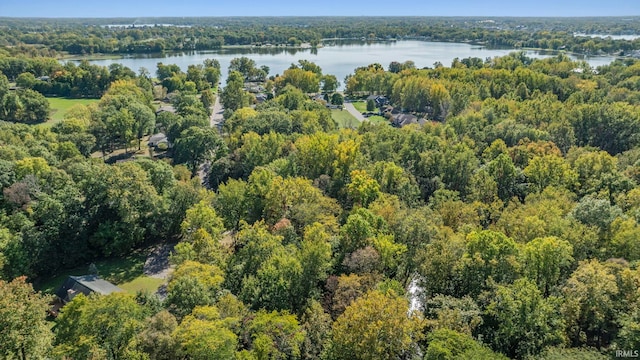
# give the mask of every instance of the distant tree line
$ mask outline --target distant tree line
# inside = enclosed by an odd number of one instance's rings
[[[453,42],[469,42],[494,47],[528,47],[555,50],[564,50],[591,55],[604,53],[609,54],[640,49],[640,40],[618,40],[573,35],[574,33],[619,34],[640,34],[637,21],[618,21],[614,18],[593,19],[589,22],[579,18],[558,20],[546,18],[498,18],[489,20],[481,18],[408,18],[401,17],[341,18],[322,17],[302,19],[294,18],[235,18],[148,19],[151,26],[136,26],[122,19],[80,21],[72,19],[53,22],[41,19],[26,21],[18,19],[1,19],[0,24],[8,25],[8,29],[0,34],[0,43],[7,54],[40,54],[66,52],[72,54],[117,53],[160,53],[166,51],[185,51],[218,49],[225,45],[257,45],[272,44],[297,46],[302,43],[319,44],[323,39],[342,38],[374,40],[385,39],[421,38],[427,40]],[[164,21],[178,26],[153,26],[154,21]],[[102,24],[122,24],[122,27],[107,27]]]

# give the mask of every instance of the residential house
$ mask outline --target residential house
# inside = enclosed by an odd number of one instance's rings
[[[380,95],[371,95],[366,98],[367,102],[369,100],[373,100],[376,106],[377,107],[381,107],[388,104],[389,103],[388,99],[384,96]]]
[[[416,124],[424,125],[428,121],[423,118],[419,118],[415,115],[402,113],[397,113],[399,114],[392,115],[391,122],[392,125],[398,127],[402,127],[407,125]]]
[[[171,148],[171,144],[168,140],[167,136],[163,133],[159,133],[152,135],[149,139],[147,144],[150,148],[151,147],[157,148],[159,144],[166,144],[167,148]]]
[[[121,292],[125,291],[96,275],[84,275],[82,276],[69,276],[63,285],[56,291],[56,295],[63,304],[70,302],[74,297],[81,293],[87,296],[94,292],[103,295],[107,295],[116,292]]]

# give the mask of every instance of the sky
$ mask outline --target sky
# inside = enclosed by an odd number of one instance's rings
[[[263,1],[253,0],[225,1],[207,0],[64,0],[0,0],[0,17],[154,17],[211,16],[395,16],[565,16],[633,16],[640,15],[640,0],[467,0],[419,0],[398,2],[391,0],[331,0],[311,1],[297,0]]]

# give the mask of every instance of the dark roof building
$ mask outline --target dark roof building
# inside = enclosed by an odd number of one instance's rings
[[[164,133],[158,133],[151,136],[148,141],[148,146],[151,147],[157,147],[159,144],[164,143],[168,145],[170,148],[170,144],[167,137]]]
[[[82,276],[70,276],[58,290],[56,294],[62,301],[64,303],[71,301],[75,296],[81,293],[87,296],[92,293],[98,293],[103,295],[107,295],[114,292],[123,292],[123,290],[109,282],[95,275],[84,275]]]
[[[369,100],[373,100],[378,108],[385,105],[388,104],[388,100],[385,96],[379,95],[371,95],[366,98],[367,102]]]
[[[393,115],[392,117],[391,124],[397,127],[401,127],[413,124],[417,124],[424,125],[427,121],[427,120],[423,118],[419,118],[416,116],[411,114],[399,113],[401,114]]]

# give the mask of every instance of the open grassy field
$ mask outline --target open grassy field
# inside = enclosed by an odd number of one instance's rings
[[[336,122],[340,128],[355,128],[359,126],[360,122],[347,111],[345,110],[339,110],[335,109],[331,111],[332,117]]]
[[[367,118],[367,120],[373,124],[385,124],[390,125],[390,123],[387,119],[383,117],[378,115],[374,115]]]
[[[96,99],[80,99],[58,98],[46,98],[49,102],[50,106],[50,120],[46,124],[52,125],[63,120],[64,116],[67,112],[72,106],[77,104],[86,105],[100,101]]]
[[[146,254],[141,252],[137,252],[125,257],[106,259],[94,262],[100,276],[106,280],[111,282],[126,291],[133,294],[140,290],[147,290],[152,293],[165,281],[162,279],[152,278],[144,275],[143,269],[146,258]],[[34,288],[48,294],[53,294],[64,282],[68,276],[74,276],[85,275],[89,273],[89,265],[80,267],[60,272],[53,277],[41,279],[34,284]]]

